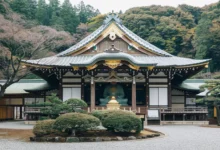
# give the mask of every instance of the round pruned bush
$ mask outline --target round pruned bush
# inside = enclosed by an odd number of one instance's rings
[[[107,113],[108,115],[108,111],[106,110],[93,110],[91,114],[96,117],[102,121],[103,121],[103,120],[106,116]]]
[[[68,100],[64,102],[71,107],[73,113],[74,112],[83,112],[82,108],[83,108],[87,107],[87,103],[83,100],[75,98],[70,98],[72,99],[68,99]]]
[[[53,128],[53,127],[55,120],[45,120],[41,121],[37,121],[37,122],[33,129],[33,133],[38,137],[39,137],[52,134],[59,135],[65,135],[65,133],[61,133],[61,132]]]
[[[102,125],[110,131],[117,132],[131,133],[132,132],[140,133],[140,132],[142,128],[141,119],[136,116],[135,114],[128,111],[114,110],[116,111],[107,111],[110,113],[103,113],[105,114],[105,118],[102,119]]]
[[[104,121],[104,119],[105,119],[109,116],[113,114],[114,115],[118,115],[125,114],[134,115],[136,114],[130,111],[116,110],[94,110],[93,112],[92,110],[92,115],[98,118],[102,121]]]
[[[70,132],[71,130],[72,135],[75,135],[75,132],[78,131],[85,131],[89,129],[95,128],[100,125],[100,120],[97,118],[91,115],[79,113],[67,113],[62,115],[57,118],[54,124],[54,128],[60,131],[65,132]]]

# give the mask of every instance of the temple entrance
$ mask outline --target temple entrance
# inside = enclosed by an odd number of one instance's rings
[[[95,105],[98,106],[106,106],[111,97],[111,96],[115,96],[120,105],[125,106],[131,106],[132,104],[132,83],[124,83],[118,82],[115,82],[111,83],[96,83],[95,88]],[[137,83],[136,92],[137,95],[136,98],[137,105],[144,106],[146,106],[146,85],[145,87],[144,83]],[[90,89],[91,91],[91,87],[90,83],[86,83],[84,87],[84,100],[88,103],[86,104],[90,105],[91,96]]]

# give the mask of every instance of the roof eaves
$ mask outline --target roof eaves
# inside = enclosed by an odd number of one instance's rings
[[[161,55],[161,54],[167,57],[169,57],[174,56],[162,50],[150,43],[140,37],[131,31],[123,25],[119,23],[116,22],[116,25],[130,38],[138,43],[142,46],[148,49],[149,49],[154,52]],[[149,46],[146,46],[147,45]]]
[[[67,55],[72,53],[81,48],[90,42],[98,37],[110,24],[109,22],[108,24],[104,24],[101,26],[96,30],[88,36],[86,37],[76,44],[72,46],[68,49],[56,55],[57,56],[67,56]]]

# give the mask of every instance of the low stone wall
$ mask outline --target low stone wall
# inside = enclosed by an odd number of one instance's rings
[[[161,121],[161,125],[208,125],[209,123],[209,121]]]
[[[131,140],[144,139],[156,137],[160,136],[160,134],[159,133],[155,133],[155,134],[139,136],[133,136],[123,137],[119,136],[115,137],[30,137],[30,141],[35,142],[95,142],[112,141],[118,141]]]

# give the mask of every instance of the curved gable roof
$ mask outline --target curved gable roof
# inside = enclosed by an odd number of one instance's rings
[[[77,50],[81,48],[89,43],[99,37],[99,35],[113,23],[115,23],[120,30],[127,36],[132,40],[133,40],[145,48],[150,50],[151,51],[160,55],[167,56],[172,56],[172,55],[159,48],[148,42],[143,39],[131,31],[123,25],[121,21],[115,13],[108,15],[106,19],[104,21],[102,26],[101,26],[96,30],[88,36],[82,40],[78,43],[66,50],[56,55],[57,56],[67,56]]]

